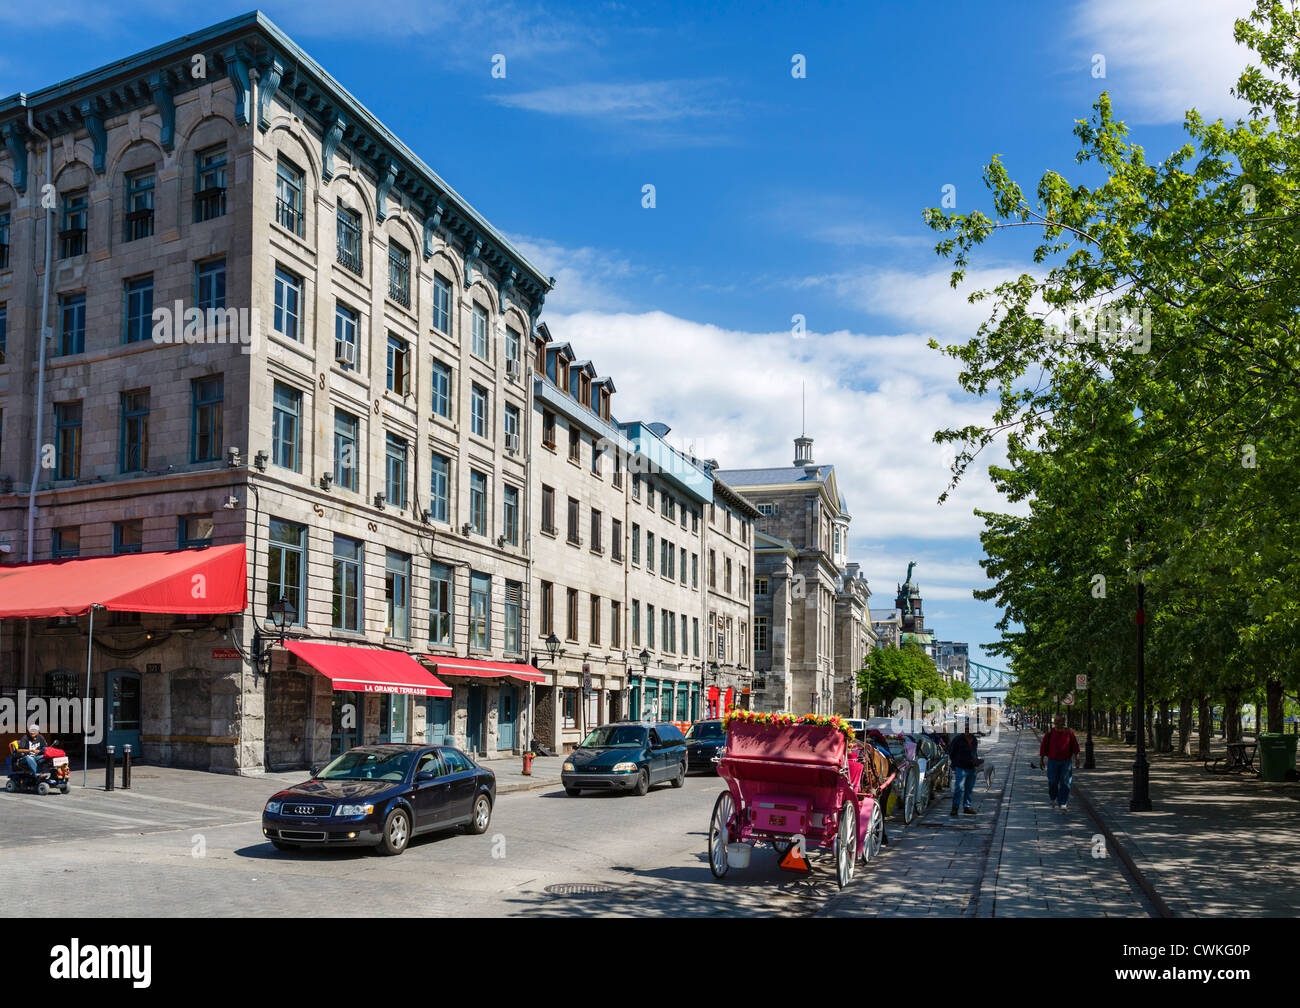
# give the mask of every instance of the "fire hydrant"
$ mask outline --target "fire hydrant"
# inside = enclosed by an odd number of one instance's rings
[[[530,751],[523,753],[522,760],[522,775],[532,775],[532,763],[535,755]]]

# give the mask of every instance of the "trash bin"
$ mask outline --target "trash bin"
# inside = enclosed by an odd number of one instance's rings
[[[1174,726],[1172,723],[1168,724],[1157,722],[1155,726],[1156,751],[1161,753],[1173,751],[1173,742]]]
[[[1279,782],[1286,780],[1286,771],[1295,769],[1297,736],[1278,734],[1261,734],[1258,740],[1258,754],[1261,780]]]
[[[1136,735],[1135,731],[1130,730],[1124,732],[1124,745],[1136,745]]]

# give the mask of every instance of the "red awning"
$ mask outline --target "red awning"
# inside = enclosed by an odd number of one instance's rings
[[[423,658],[435,666],[439,675],[448,676],[460,676],[480,678],[500,678],[507,677],[535,683],[545,683],[549,680],[533,666],[525,664],[456,658],[425,654]]]
[[[0,618],[28,618],[84,615],[95,605],[111,611],[209,615],[242,612],[247,606],[245,548],[241,543],[207,548],[68,559],[27,564],[0,566]]]
[[[287,649],[330,679],[334,690],[436,697],[451,697],[452,691],[407,653],[374,648],[295,641],[285,643]]]

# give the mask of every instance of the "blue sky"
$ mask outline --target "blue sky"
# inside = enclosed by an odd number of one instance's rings
[[[833,462],[853,516],[851,551],[871,579],[873,607],[889,607],[909,560],[915,560],[930,624],[943,638],[967,640],[980,661],[998,612],[969,594],[984,583],[974,508],[1001,508],[984,475],[978,471],[940,508],[946,460],[930,438],[937,427],[979,422],[991,408],[960,393],[952,364],[924,343],[963,341],[983,317],[952,290],[920,216],[952,185],[959,209],[988,208],[980,172],[996,153],[1029,191],[1045,169],[1089,182],[1074,160],[1073,126],[1103,89],[1153,157],[1178,145],[1185,108],[1232,117],[1241,111],[1226,93],[1246,59],[1231,40],[1232,18],[1250,8],[1246,0],[1076,0],[1072,2],[771,4],[447,3],[395,0],[379,5],[325,0],[266,5],[265,12],[558,282],[544,315],[554,333],[616,379],[619,417],[664,420],[681,445],[732,468],[789,463],[799,426],[800,386],[807,387],[807,425],[817,462]],[[216,0],[196,9],[150,0],[110,6],[66,1],[35,15],[15,4],[0,10],[0,33],[23,42],[0,51],[0,95],[32,91],[250,9]],[[975,264],[974,278],[992,282],[1028,263],[1028,235],[997,240]],[[805,57],[806,77],[791,75],[795,54]],[[655,186],[655,208],[641,206],[646,184]],[[505,77],[491,76],[497,54],[504,57]],[[796,314],[806,319],[802,338],[791,333]]]

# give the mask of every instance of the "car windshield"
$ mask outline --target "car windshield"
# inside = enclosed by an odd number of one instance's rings
[[[703,740],[714,741],[725,739],[725,732],[720,722],[703,722],[692,725],[687,732],[685,737],[691,741],[699,741]]]
[[[316,777],[321,780],[365,780],[404,781],[415,753],[408,751],[380,751],[352,750],[341,755],[326,766]]]
[[[580,748],[640,748],[646,745],[647,735],[645,727],[623,725],[596,728],[582,742]]]

